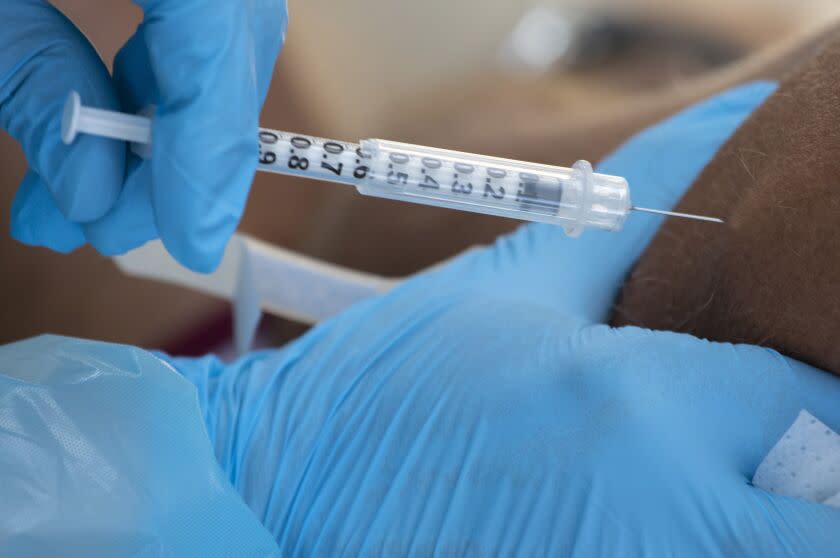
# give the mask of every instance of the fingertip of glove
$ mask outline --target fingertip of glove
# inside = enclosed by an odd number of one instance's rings
[[[256,165],[257,155],[253,143],[244,138],[225,149],[208,149],[201,160],[185,153],[179,158],[169,152],[154,161],[153,204],[156,228],[167,250],[182,264],[197,272],[208,273],[214,271],[221,261],[227,244],[237,227],[244,211]],[[216,164],[202,164],[205,159]],[[183,165],[186,160],[188,167]]]
[[[103,138],[89,137],[79,137],[73,145],[62,145],[58,148],[65,151],[64,155],[53,169],[48,185],[56,204],[64,216],[71,221],[82,223],[93,221],[102,217],[111,209],[119,196],[125,171],[125,146],[120,142]]]
[[[186,200],[185,207],[172,206],[156,212],[157,229],[163,243],[168,252],[180,263],[193,271],[200,273],[212,273],[217,269],[223,258],[225,249],[239,222],[239,215],[229,211],[220,204],[215,204],[205,199]]]
[[[210,274],[216,271],[220,265],[223,258],[227,240],[221,245],[217,242],[211,243],[205,242],[197,242],[187,243],[170,240],[168,242],[166,237],[162,237],[163,243],[167,250],[180,264],[197,273]]]
[[[9,98],[6,127],[8,132],[19,141],[32,168],[52,195],[55,204],[69,221],[85,222],[101,217],[118,197],[124,172],[125,150],[124,143],[81,135],[69,146],[61,140],[61,123],[68,94],[77,91],[85,105],[118,110],[119,104],[107,69],[93,48],[79,31],[51,8],[41,15],[44,36],[39,39],[43,46],[29,45],[32,54],[16,77],[19,84],[15,93]],[[27,38],[21,34],[21,41],[26,42]]]
[[[61,253],[70,253],[85,243],[85,238],[80,226],[67,220],[57,209],[47,188],[36,174],[30,171],[25,177],[13,201],[10,224],[10,235],[20,242],[31,246],[46,247]]]
[[[146,233],[143,231],[134,231],[130,234],[122,234],[117,237],[110,234],[92,233],[86,230],[86,238],[93,248],[102,255],[108,257],[120,256],[142,246],[148,242],[154,239],[154,235]]]

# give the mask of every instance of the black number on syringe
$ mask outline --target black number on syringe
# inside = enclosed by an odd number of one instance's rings
[[[401,184],[406,186],[408,183],[409,175],[403,172],[399,172],[391,170],[387,176],[387,183],[393,185]]]
[[[404,185],[408,185],[409,174],[407,173],[394,170],[394,164],[399,166],[407,164],[410,160],[408,155],[401,153],[392,153],[388,155],[391,162],[388,167],[390,171],[387,176],[387,182],[392,185],[400,184]]]
[[[473,173],[474,169],[472,166],[464,163],[455,163],[454,167],[456,171],[455,179],[451,186],[452,193],[457,194],[464,194],[469,195],[473,192],[473,187],[472,183],[459,181],[459,175],[464,174],[469,175]]]
[[[289,158],[288,166],[290,169],[297,170],[307,170],[309,167],[309,160],[306,158],[294,155]]]
[[[308,158],[299,156],[294,154],[289,158],[288,165],[289,168],[295,170],[306,170],[309,168],[310,162]],[[307,138],[299,136],[291,138],[291,145],[295,148],[302,150],[307,150],[313,143]],[[295,153],[293,149],[291,153]]]
[[[421,172],[423,176],[423,181],[417,185],[425,189],[433,189],[438,190],[440,187],[439,182],[434,178],[428,174],[429,170],[433,172],[439,170],[442,166],[442,162],[436,158],[424,157],[421,161],[423,168]]]
[[[359,179],[363,179],[369,174],[370,168],[366,165],[361,164],[362,160],[371,158],[370,155],[364,152],[361,147],[356,149],[356,157],[357,155],[356,163],[357,165],[355,169],[353,174],[354,178]]]
[[[340,144],[333,142],[326,142],[323,147],[325,152],[324,157],[326,160],[328,154],[337,155],[341,155],[345,148]],[[341,176],[344,167],[344,163],[339,163],[337,167],[333,166],[325,160],[321,162],[321,168],[325,169],[339,176]]]
[[[312,143],[310,139],[300,136],[296,136],[291,139],[291,143],[293,147],[298,149],[305,150],[311,147]]]
[[[267,150],[264,154],[262,148],[263,144],[267,145],[271,145],[275,144],[279,141],[279,137],[273,132],[263,130],[259,132],[260,155],[259,160],[260,164],[267,165],[275,163],[277,159],[276,153]]]
[[[498,186],[498,191],[493,188],[492,183],[492,179],[504,179],[507,174],[504,170],[492,168],[487,170],[487,175],[483,197],[486,198],[491,196],[495,199],[500,200],[505,198],[506,192],[503,186]]]

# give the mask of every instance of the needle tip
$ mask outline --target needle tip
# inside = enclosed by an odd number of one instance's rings
[[[722,224],[726,223],[723,220],[718,218],[684,213],[661,210],[641,207],[631,207],[631,211],[637,211],[658,214],[671,217],[683,218],[708,222],[712,222]]]

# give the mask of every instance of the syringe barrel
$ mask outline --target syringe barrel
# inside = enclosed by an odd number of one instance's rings
[[[361,141],[362,151],[370,155],[368,175],[355,186],[363,194],[564,226],[567,234],[576,236],[589,226],[616,232],[621,229],[631,206],[628,184],[624,178],[594,173],[587,161],[580,161],[571,168],[555,167],[374,139]]]
[[[262,170],[354,185],[361,194],[563,226],[569,235],[579,235],[585,228],[592,227],[613,231],[620,231],[631,208],[628,184],[624,178],[594,173],[588,162],[580,160],[571,168],[549,166],[374,139],[361,141],[361,145],[261,128],[259,132],[258,170]],[[120,139],[130,142],[134,151],[143,158],[151,157],[152,123],[149,118],[82,106],[78,93],[71,92],[66,104],[62,124],[62,136],[65,143],[72,143],[79,132]]]

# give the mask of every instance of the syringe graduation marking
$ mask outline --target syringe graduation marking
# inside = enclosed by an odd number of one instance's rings
[[[432,157],[399,152],[389,152],[386,176],[387,184],[401,187],[400,193],[408,195],[422,195],[435,192],[435,200],[448,198],[459,203],[480,203],[468,201],[491,198],[499,205],[505,199],[507,208],[532,213],[536,211],[547,216],[557,212],[564,182],[554,177],[542,176],[533,173],[519,172],[521,178],[519,182],[505,170],[488,166],[456,160],[443,160]],[[542,197],[541,191],[551,192],[554,199]],[[481,184],[483,174],[483,188],[477,188],[475,184]],[[374,168],[372,178],[379,177]]]
[[[338,180],[348,183],[353,183],[366,177],[369,169],[368,164],[362,164],[371,157],[364,153],[358,145],[302,135],[293,135],[269,129],[261,129],[259,134],[260,168],[268,171],[289,174],[298,174],[326,180]],[[352,168],[352,176],[349,175]]]

